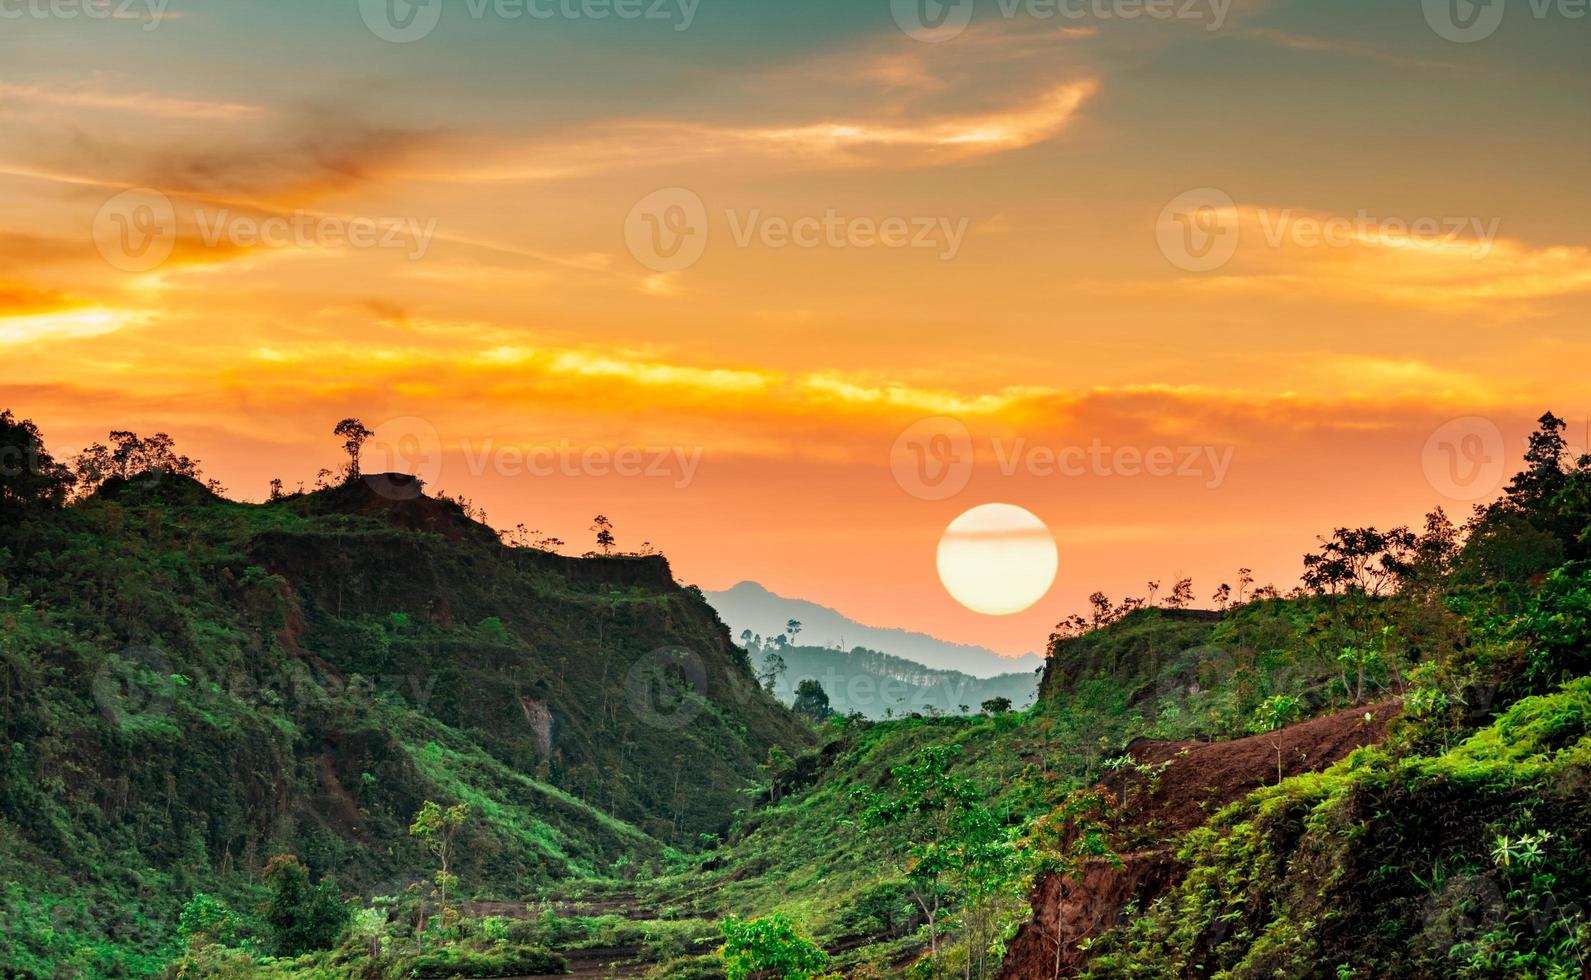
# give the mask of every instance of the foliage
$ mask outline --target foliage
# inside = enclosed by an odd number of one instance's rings
[[[728,980],[744,980],[755,975],[800,980],[821,976],[827,967],[828,958],[825,952],[810,940],[800,935],[788,918],[779,912],[763,918],[744,920],[729,915],[722,923],[724,942],[721,952]]]
[[[309,870],[294,855],[278,855],[268,860],[262,876],[272,893],[264,914],[271,931],[275,950],[281,955],[294,956],[310,951],[330,948],[335,944],[350,920],[350,911],[331,882],[324,880],[311,886]]]

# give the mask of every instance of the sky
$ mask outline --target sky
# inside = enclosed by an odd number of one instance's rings
[[[1098,588],[1117,598],[1190,575],[1201,601],[1241,568],[1290,588],[1316,535],[1341,525],[1413,523],[1435,504],[1458,516],[1499,489],[1537,415],[1553,409],[1585,446],[1591,301],[1591,18],[1570,0],[1148,0],[825,0],[803,3],[696,0],[0,0],[0,404],[38,423],[59,455],[119,429],[168,432],[238,499],[262,500],[273,476],[293,487],[342,457],[333,424],[354,415],[377,431],[366,456],[475,502],[500,529],[522,524],[586,551],[595,513],[611,518],[620,547],[663,550],[680,580],[719,590],[747,578],[880,626],[902,626],[1011,653],[1042,649],[1050,628]],[[955,602],[935,570],[939,540],[956,516],[989,502],[1026,508],[1054,535],[1059,572],[1042,600],[1014,615],[982,615]]]

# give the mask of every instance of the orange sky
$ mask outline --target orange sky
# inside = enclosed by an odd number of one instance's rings
[[[747,577],[878,625],[901,625],[1013,652],[1041,648],[1050,626],[1095,590],[1141,592],[1143,580],[1193,575],[1201,599],[1243,565],[1288,586],[1313,535],[1339,523],[1410,522],[1437,502],[1458,513],[1495,486],[1542,409],[1585,423],[1591,280],[1587,21],[1514,9],[1488,38],[1450,41],[1412,4],[1235,2],[1194,20],[1043,16],[1043,5],[979,3],[961,32],[925,42],[901,29],[890,3],[694,5],[652,20],[517,19],[481,5],[446,4],[432,34],[392,44],[359,3],[173,3],[140,18],[21,17],[0,37],[0,348],[9,360],[2,404],[38,421],[57,450],[77,448],[113,427],[169,431],[237,496],[259,500],[270,477],[309,481],[339,456],[332,423],[358,414],[447,490],[476,499],[499,527],[522,522],[584,546],[593,513],[613,517],[622,547],[655,542],[684,580],[719,589]],[[958,607],[936,581],[934,547],[952,517],[993,500],[1023,505],[1051,526],[1061,550],[1057,585],[1029,612],[992,618]],[[944,498],[913,475],[918,445],[932,464],[951,446],[964,487]]]

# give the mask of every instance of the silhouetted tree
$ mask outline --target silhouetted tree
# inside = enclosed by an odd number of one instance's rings
[[[792,618],[787,621],[786,627],[790,642],[794,644],[796,638],[804,626],[800,621]]]
[[[616,543],[611,521],[603,515],[598,514],[594,519],[590,529],[596,533],[595,542],[604,555],[609,555]]]
[[[1320,594],[1335,595],[1350,592],[1373,596],[1382,594],[1390,585],[1406,576],[1411,571],[1417,538],[1408,528],[1400,526],[1384,532],[1372,527],[1352,529],[1337,528],[1330,539],[1322,538],[1320,549],[1304,557],[1303,584]]]
[[[986,700],[981,703],[981,707],[983,711],[991,715],[998,714],[1002,714],[1011,710],[1012,706],[1012,701],[1008,697],[998,696]]]
[[[363,425],[357,418],[346,418],[337,424],[333,430],[334,434],[344,439],[344,450],[350,455],[347,470],[349,479],[357,478],[360,474],[360,455],[363,443],[374,433]]]
[[[11,523],[27,511],[39,508],[57,508],[63,505],[72,490],[75,478],[68,468],[51,457],[36,426],[29,420],[16,421],[10,410],[0,411],[0,524]]]
[[[1172,593],[1165,602],[1166,608],[1177,609],[1183,609],[1190,605],[1193,599],[1192,578],[1182,578],[1175,583]]]

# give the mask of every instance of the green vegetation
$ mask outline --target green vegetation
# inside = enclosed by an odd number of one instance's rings
[[[1459,527],[1434,511],[1419,529],[1337,528],[1304,558],[1305,587],[1285,597],[1240,569],[1207,610],[1190,609],[1193,583],[1178,580],[1165,600],[1095,596],[1093,617],[1060,624],[1033,708],[996,693],[949,708],[904,705],[885,722],[848,715],[828,684],[791,682],[796,621],[757,671],[694,590],[674,585],[660,557],[572,557],[503,544],[458,504],[376,476],[246,506],[217,497],[165,438],[118,433],[72,467],[51,461],[34,429],[0,416],[0,446],[39,462],[27,478],[0,474],[0,703],[7,732],[0,748],[0,973],[25,977],[154,975],[322,978],[527,975],[621,967],[659,978],[994,975],[1023,922],[1035,880],[1105,890],[1152,853],[1169,868],[1139,895],[1117,895],[1080,968],[1097,977],[1583,976],[1591,959],[1591,460],[1564,459],[1560,422],[1547,416],[1506,496]],[[1194,819],[1136,818],[1173,778],[1185,744],[1146,757],[1140,738],[1192,744],[1245,737],[1260,761],[1254,778],[1222,801],[1176,800]],[[1338,712],[1399,717],[1386,740],[1322,771],[1299,773],[1300,721]],[[801,713],[779,706],[763,686],[788,684]],[[1044,934],[1057,958],[1073,939]]]

